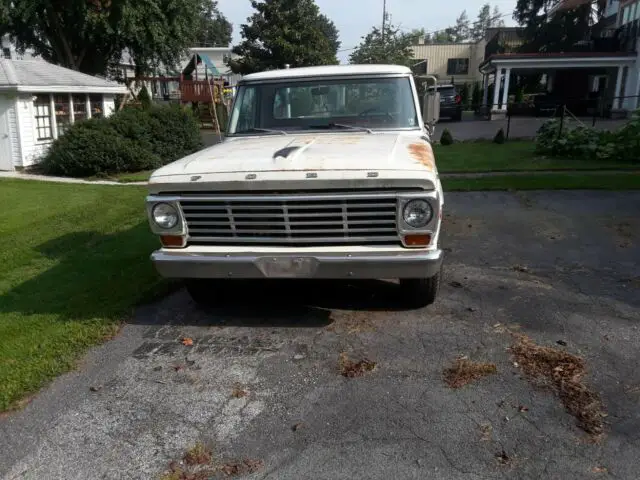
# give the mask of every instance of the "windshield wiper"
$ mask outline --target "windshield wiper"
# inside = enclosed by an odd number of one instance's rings
[[[271,133],[283,135],[288,135],[288,133],[282,130],[271,129],[263,128],[252,127],[247,129],[236,132],[236,133],[240,134],[245,133],[258,132]]]
[[[339,123],[328,123],[330,124],[316,125],[311,125],[307,128],[312,129],[331,129],[338,128],[354,130],[364,131],[370,134],[374,132],[370,129],[365,127],[354,125],[345,124]]]

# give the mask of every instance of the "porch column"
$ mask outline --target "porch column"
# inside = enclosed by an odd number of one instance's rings
[[[74,124],[75,123],[74,106],[73,100],[73,96],[70,92],[69,95],[69,118],[70,124]]]
[[[501,77],[502,69],[497,67],[494,77],[495,77],[494,82],[494,86],[492,110],[499,110],[499,97],[501,82]]]
[[[53,93],[49,95],[50,101],[50,120],[53,140],[58,138],[57,120],[56,115],[54,96]]]
[[[485,74],[484,76],[483,74],[483,90],[482,107],[485,108],[488,106],[488,90],[490,77],[489,74]]]
[[[87,119],[93,118],[92,117],[91,104],[89,94],[86,94],[86,113]]]
[[[624,94],[626,98],[624,99],[623,106],[625,109],[631,111],[636,109],[637,102],[638,98],[634,97],[639,94],[637,93],[640,82],[640,70],[635,68],[635,70],[628,66],[627,73],[627,84],[624,90]]]
[[[510,78],[511,72],[511,68],[507,68],[505,72],[504,88],[501,109],[505,111],[507,110],[508,97],[509,93]]]
[[[621,98],[620,98],[622,88],[623,66],[619,66],[618,69],[614,94],[614,108],[621,109]]]

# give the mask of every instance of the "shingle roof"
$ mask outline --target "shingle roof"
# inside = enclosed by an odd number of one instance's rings
[[[49,92],[59,91],[63,92],[72,91],[86,92],[122,93],[126,92],[126,87],[118,83],[97,77],[85,74],[40,60],[22,60],[0,59],[0,89],[10,89],[24,91],[30,91],[41,90]]]

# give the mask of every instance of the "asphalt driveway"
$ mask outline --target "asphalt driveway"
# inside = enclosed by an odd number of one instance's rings
[[[421,310],[402,310],[397,302],[398,286],[392,282],[342,283],[338,282],[239,284],[224,304],[208,311],[197,310],[183,290],[138,312],[116,339],[90,352],[77,371],[61,377],[20,412],[0,417],[0,475],[8,479],[155,479],[199,440],[212,447],[214,465],[251,459],[259,468],[250,478],[269,479],[531,479],[640,478],[640,368],[640,193],[540,192],[534,193],[448,193],[443,244],[447,248],[446,279],[437,305]],[[513,332],[529,336],[534,342],[584,357],[587,372],[584,382],[603,398],[605,433],[598,441],[586,436],[552,390],[528,382],[508,349],[514,341]],[[460,357],[496,364],[497,372],[456,390],[445,386],[442,371]],[[366,358],[377,365],[357,378],[342,377],[338,365],[342,352],[355,361]]]

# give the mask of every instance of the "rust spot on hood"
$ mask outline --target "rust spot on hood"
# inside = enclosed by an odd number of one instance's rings
[[[433,152],[431,146],[427,143],[413,143],[408,146],[408,149],[414,159],[432,171],[434,170],[434,157]]]

